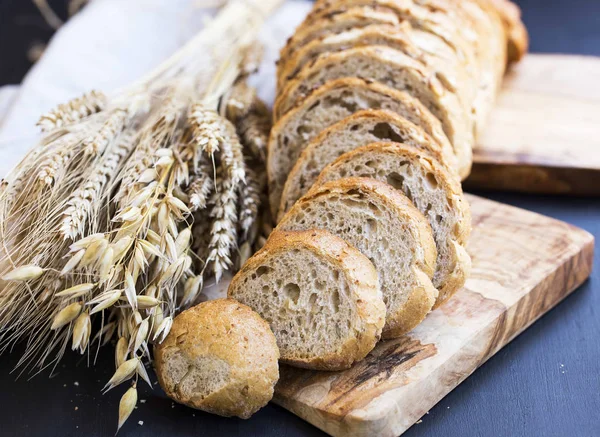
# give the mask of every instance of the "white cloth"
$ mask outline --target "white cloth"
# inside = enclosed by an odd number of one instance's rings
[[[0,109],[4,100],[8,109],[0,125],[0,177],[5,176],[18,162],[29,148],[35,144],[38,134],[35,124],[40,115],[57,105],[92,89],[96,89],[108,93],[125,86],[139,78],[166,59],[202,28],[203,23],[214,11],[201,7],[205,0],[94,0],[67,23],[55,34],[42,57],[25,77],[16,96],[13,89],[0,92]],[[279,48],[310,8],[310,1],[290,1],[273,14],[261,34],[261,39],[267,49],[260,75],[254,79],[262,97],[271,101],[274,94],[274,70]]]

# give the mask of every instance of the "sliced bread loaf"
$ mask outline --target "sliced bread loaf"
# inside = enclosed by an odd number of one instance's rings
[[[288,175],[306,144],[323,130],[346,117],[362,109],[386,109],[396,113],[420,127],[440,144],[448,144],[448,140],[443,131],[440,123],[419,100],[404,92],[395,90],[377,83],[370,83],[360,79],[352,78],[331,81],[316,90],[303,100],[300,105],[289,112],[276,123],[271,132],[268,149],[267,171],[269,180],[269,198],[273,216],[276,217],[282,191]]]
[[[437,263],[433,283],[439,292],[435,307],[441,305],[463,286],[470,270],[470,258],[465,248],[471,229],[471,217],[468,202],[464,199],[460,183],[441,165],[422,151],[406,145],[390,143],[374,143],[347,153],[324,169],[316,183],[315,187],[330,181],[350,177],[368,177],[383,181],[402,191],[427,218],[433,231],[438,253]]]
[[[455,94],[447,91],[435,76],[433,71],[398,50],[385,46],[365,46],[320,56],[314,64],[306,65],[279,95],[274,105],[274,114],[279,117],[304,98],[311,90],[319,88],[328,81],[343,78],[357,76],[364,79],[376,81],[397,90],[405,91],[422,102],[441,123],[446,134],[452,145],[462,173],[467,172],[471,165],[472,149],[474,140],[472,120],[469,114],[461,104]]]
[[[340,156],[359,147],[376,142],[394,142],[406,144],[428,152],[439,161],[446,164],[448,168],[454,169],[456,161],[452,151],[446,150],[418,126],[390,111],[384,110],[364,110],[356,113],[327,128],[311,141],[303,151],[287,178],[283,191],[278,216],[278,220],[291,208],[293,204],[309,190],[317,179],[321,171]]]
[[[280,51],[280,59],[279,63],[283,62],[297,50],[313,40],[329,34],[334,34],[375,24],[398,25],[402,22],[394,12],[384,8],[380,8],[375,5],[360,5],[358,6],[350,6],[341,11],[336,11],[325,18],[315,22],[307,23],[306,20],[298,26],[293,35],[287,40],[286,44]]]
[[[228,295],[255,310],[268,322],[276,337],[282,361],[296,366],[314,369],[337,370],[348,368],[356,361],[363,359],[373,348],[379,339],[385,322],[385,310],[376,270],[371,262],[356,249],[341,239],[323,230],[312,230],[301,232],[273,232],[264,247],[247,261],[229,285]]]
[[[466,27],[462,17],[456,15],[456,4],[444,3],[436,0],[412,1],[384,0],[324,0],[316,3],[313,9],[299,28],[307,28],[330,17],[343,12],[350,7],[365,6],[375,7],[379,10],[396,14],[400,21],[407,21],[414,27],[438,36],[454,49],[463,61],[475,64],[477,61],[471,36],[472,32]]]
[[[430,311],[437,297],[437,292],[431,281],[435,268],[437,254],[431,228],[421,212],[416,209],[409,199],[388,184],[367,178],[348,178],[329,182],[312,190],[295,204],[283,218],[276,229],[282,231],[324,229],[342,238],[370,259],[377,270],[386,308],[386,323],[382,334],[384,338],[395,338],[411,330],[421,322]]]
[[[376,24],[353,29],[336,34],[329,34],[313,40],[297,51],[286,61],[281,61],[278,65],[278,90],[283,90],[284,84],[295,78],[298,73],[303,66],[315,62],[320,55],[337,52],[351,48],[378,45],[388,46],[404,53],[434,71],[436,76],[448,91],[457,93],[465,107],[470,107],[473,99],[475,89],[473,77],[468,75],[466,68],[458,59],[454,51],[444,43],[442,39],[432,34],[415,29],[406,21],[398,25],[388,25]]]

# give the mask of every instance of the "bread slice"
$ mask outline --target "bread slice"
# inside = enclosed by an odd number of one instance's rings
[[[301,232],[273,232],[264,247],[246,262],[229,286],[228,296],[248,305],[260,314],[270,325],[275,335],[283,362],[304,368],[328,370],[338,370],[350,367],[353,363],[362,359],[372,350],[379,339],[385,322],[385,309],[376,270],[371,262],[357,250],[338,237],[322,230],[312,230]]]
[[[439,11],[446,12],[448,7],[470,2],[477,3],[480,7],[485,8],[493,7],[502,20],[504,28],[507,38],[508,62],[516,62],[520,60],[527,51],[528,43],[528,36],[527,31],[521,19],[521,12],[518,6],[513,2],[509,0],[462,0],[458,2],[446,2],[446,8],[443,8],[444,3],[436,0],[421,0],[418,2],[414,2],[425,6],[429,4],[431,8],[437,8]],[[316,0],[314,7],[315,12],[331,7],[334,3],[340,3],[336,0],[332,1],[328,0]],[[355,0],[345,0],[343,4],[347,7],[357,7],[356,5],[363,3]],[[379,5],[382,9],[387,2],[379,0],[369,2],[373,5]],[[314,12],[311,16],[318,15]]]
[[[284,184],[299,155],[308,142],[326,128],[361,109],[386,109],[396,113],[420,127],[444,147],[451,147],[448,142],[440,123],[421,102],[408,94],[377,83],[372,83],[356,78],[348,78],[328,82],[305,98],[300,105],[289,112],[276,123],[271,132],[268,149],[267,171],[269,182],[269,198],[273,216],[276,216]]]
[[[217,299],[201,303],[179,314],[174,320],[169,334],[163,342],[154,347],[154,364],[160,385],[170,398],[185,405],[226,417],[236,416],[246,419],[268,403],[273,396],[275,385],[279,378],[278,362],[279,356],[276,340],[267,323],[248,307],[230,299]]]
[[[437,291],[432,284],[431,279],[434,273],[437,254],[431,228],[421,212],[416,209],[409,199],[388,184],[367,178],[346,178],[327,183],[312,190],[295,204],[283,218],[276,229],[282,231],[324,229],[340,237],[369,258],[377,270],[386,308],[386,323],[382,334],[384,338],[395,338],[411,330],[421,322],[430,311],[437,297]]]
[[[293,34],[288,40],[286,44],[280,51],[280,59],[279,63],[284,61],[298,49],[309,43],[311,41],[329,34],[334,34],[375,24],[398,25],[402,22],[394,12],[384,8],[380,8],[375,5],[364,5],[362,6],[350,6],[341,11],[331,14],[324,19],[309,23],[304,22],[300,24]]]
[[[359,5],[376,4],[379,9],[395,13],[399,19],[407,20],[413,27],[432,34],[440,38],[453,49],[464,65],[472,71],[478,89],[473,104],[474,132],[480,132],[494,102],[506,63],[506,53],[507,39],[498,13],[488,0],[467,0],[456,2],[440,2],[436,0],[426,0],[418,2],[399,2],[395,0],[378,0],[373,3],[368,0],[328,0],[317,2],[302,27],[308,27],[334,14],[340,13],[349,7],[355,7]]]
[[[376,45],[384,45],[400,51],[433,70],[436,76],[448,91],[457,93],[463,105],[469,109],[474,97],[475,87],[473,76],[469,76],[465,67],[458,59],[455,52],[438,37],[429,33],[414,29],[407,21],[397,25],[389,25],[375,24],[360,28],[356,28],[336,34],[328,34],[313,40],[298,50],[286,61],[278,62],[278,90],[282,90],[285,83],[295,78],[302,67],[308,64],[314,63],[319,56],[352,48]]]
[[[307,95],[312,90],[318,88],[330,80],[356,76],[368,80],[376,81],[397,90],[405,91],[422,102],[441,123],[444,130],[454,149],[462,173],[470,168],[474,141],[472,121],[470,115],[460,103],[456,95],[446,90],[435,76],[433,72],[417,61],[392,48],[384,46],[365,46],[346,50],[322,56],[314,64],[305,66],[278,97],[275,103],[274,114],[279,117]]]
[[[396,14],[400,21],[407,21],[414,27],[436,35],[440,37],[455,50],[465,63],[476,65],[476,56],[473,44],[472,31],[468,28],[460,15],[456,13],[456,1],[451,4],[428,0],[416,2],[410,1],[386,0],[326,0],[316,2],[313,8],[299,29],[308,28],[321,21],[341,13],[351,7],[366,6],[376,7],[380,11]]]
[[[464,285],[470,269],[470,258],[466,250],[466,246],[471,229],[471,217],[468,202],[464,199],[460,183],[437,162],[422,151],[406,145],[390,143],[375,143],[357,149],[342,156],[323,170],[315,186],[334,180],[350,177],[367,177],[386,182],[403,192],[425,216],[431,225],[438,252],[436,271],[433,278],[433,284],[440,292],[434,307],[439,307]]]
[[[293,204],[309,190],[317,179],[321,171],[340,156],[359,147],[372,143],[386,141],[406,144],[425,151],[454,171],[456,163],[455,158],[451,151],[446,150],[419,127],[392,112],[385,110],[369,110],[358,112],[344,119],[328,128],[311,141],[303,151],[287,178],[282,194],[278,216],[278,220],[291,208]]]

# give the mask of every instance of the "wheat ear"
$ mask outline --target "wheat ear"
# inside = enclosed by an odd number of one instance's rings
[[[37,124],[43,132],[48,132],[57,128],[65,126],[73,123],[103,110],[106,104],[106,97],[103,93],[96,91],[92,91],[77,98],[75,98],[64,104],[59,105],[54,109],[41,116]]]

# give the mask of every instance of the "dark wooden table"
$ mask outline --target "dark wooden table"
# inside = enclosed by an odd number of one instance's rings
[[[597,253],[592,278],[577,291],[497,354],[443,400],[406,433],[406,437],[429,436],[562,436],[585,437],[600,436],[600,257]],[[108,436],[114,434],[120,389],[101,396],[99,391],[109,377],[113,364],[112,350],[100,355],[98,368],[89,369],[79,356],[69,354],[51,380],[44,374],[28,380],[9,373],[16,362],[18,353],[0,356],[0,436]],[[269,405],[249,420],[224,419],[173,404],[157,387],[153,390],[143,387],[140,394],[141,402],[120,434],[130,436],[302,436],[323,435],[319,430],[277,406]],[[519,0],[532,39],[531,48],[533,52],[555,52],[600,55],[600,0]],[[30,2],[22,0],[0,0],[0,84],[18,82],[28,66],[24,52],[33,41],[46,39],[52,32],[36,14]],[[493,199],[548,215],[584,228],[600,239],[600,199],[545,197],[508,194],[476,193]],[[65,0],[52,2],[63,12]]]

